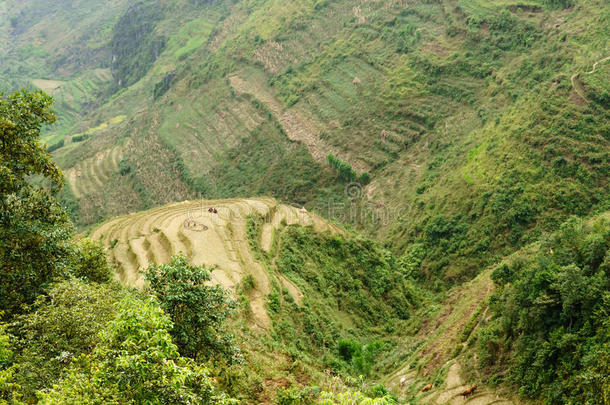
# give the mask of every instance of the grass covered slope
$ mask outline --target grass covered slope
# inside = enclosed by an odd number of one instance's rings
[[[122,55],[113,71],[113,85],[122,89],[88,112],[54,154],[70,174],[85,170],[81,180],[71,181],[74,196],[66,196],[81,227],[105,218],[203,194],[208,198],[267,195],[312,206],[331,197],[341,201],[343,185],[325,159],[331,153],[356,171],[373,175],[365,194],[369,202],[395,212],[387,226],[356,224],[361,230],[390,241],[396,252],[424,251],[417,271],[440,286],[471,278],[485,266],[556,227],[570,215],[587,215],[608,208],[608,89],[606,80],[610,50],[604,38],[609,24],[608,8],[604,2],[560,4],[539,1],[413,2],[406,6],[395,2],[304,1],[288,4],[270,0],[227,2],[161,2],[153,13],[150,1],[117,16],[108,38],[124,33],[137,33],[146,19],[152,24],[143,28],[147,46],[111,41]],[[102,173],[87,168],[100,152],[110,156],[117,145],[131,145],[122,153],[123,167]],[[93,130],[121,115],[126,120],[98,131]],[[133,71],[133,78],[126,73],[140,59],[148,61]]]

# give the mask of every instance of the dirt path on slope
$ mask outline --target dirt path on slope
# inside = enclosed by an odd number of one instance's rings
[[[456,405],[504,405],[513,404],[510,400],[503,398],[480,382],[477,382],[478,387],[472,395],[465,397],[459,395],[472,386],[464,381],[462,374],[463,367],[473,365],[461,363],[469,357],[454,353],[456,347],[465,350],[462,334],[467,324],[475,317],[478,321],[469,333],[470,336],[477,328],[481,319],[486,316],[486,301],[493,290],[493,283],[489,277],[490,271],[486,271],[475,279],[448,292],[446,300],[441,309],[424,320],[415,336],[407,337],[402,344],[406,347],[419,347],[403,361],[401,366],[392,373],[383,378],[381,382],[403,400],[415,400],[421,404],[441,405],[445,404]],[[427,392],[421,392],[424,387],[433,382],[432,378],[441,368],[447,368],[447,373],[443,382],[432,386]],[[413,368],[412,363],[421,363]]]
[[[586,102],[588,102],[587,97],[586,99],[584,88],[581,82],[576,80],[580,74],[584,74],[589,75],[595,73],[598,65],[607,61],[610,60],[610,56],[607,57],[603,58],[593,64],[591,71],[585,72],[580,72],[573,74],[570,78],[571,84],[576,93],[580,98]]]

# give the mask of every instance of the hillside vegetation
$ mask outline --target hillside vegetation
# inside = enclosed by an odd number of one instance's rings
[[[265,194],[314,208],[329,201],[344,202],[343,177],[327,163],[330,154],[370,180],[363,203],[381,204],[394,214],[386,224],[354,223],[359,229],[389,241],[399,254],[416,244],[423,244],[422,276],[443,285],[472,278],[480,268],[556,227],[570,215],[585,215],[607,209],[608,181],[608,74],[608,8],[604,3],[416,1],[407,5],[400,2],[303,1],[289,4],[270,0],[226,2],[149,1],[130,6],[118,1],[105,11],[84,1],[81,7],[105,15],[96,24],[106,24],[88,42],[91,51],[108,58],[98,64],[89,57],[87,68],[107,68],[113,79],[95,82],[79,97],[95,101],[57,106],[64,124],[47,133],[61,167],[66,168],[72,191],[63,196],[81,227],[108,217],[200,195],[219,198]],[[39,14],[35,2],[7,9],[8,16],[23,16],[10,32],[15,53],[53,19],[63,18],[66,4],[59,2],[54,16]],[[58,62],[45,78],[69,81],[53,90],[60,101],[78,96],[66,86],[85,77],[86,68],[65,77],[68,68]],[[114,155],[120,144],[123,169],[103,158]],[[117,116],[127,116],[123,122],[97,129]],[[60,54],[77,45],[59,44]],[[39,59],[51,57],[41,49]],[[80,43],[77,35],[66,41]]]
[[[132,402],[326,404],[365,403],[490,403],[604,404],[608,403],[610,286],[608,265],[610,192],[610,6],[604,0],[118,0],[0,1],[0,355],[0,402]]]
[[[418,308],[424,295],[410,278],[405,276],[391,253],[374,242],[349,233],[301,209],[277,204],[273,199],[238,199],[210,202],[213,207],[198,205],[199,215],[189,210],[187,202],[113,220],[103,225],[92,235],[106,243],[112,257],[107,257],[104,247],[95,241],[75,237],[67,215],[52,195],[63,187],[63,176],[39,140],[41,124],[52,123],[57,117],[50,111],[51,99],[43,93],[22,91],[0,98],[0,177],[2,213],[0,217],[1,298],[0,349],[0,402],[5,403],[70,403],[74,402],[219,404],[299,401],[316,402],[342,394],[388,404],[394,399],[385,389],[360,392],[364,385],[358,374],[368,375],[377,358],[392,347],[381,341],[390,337],[391,327],[409,319],[409,308]],[[288,270],[290,263],[310,259],[307,274]],[[46,178],[51,188],[28,180],[33,174]],[[308,257],[298,250],[308,240]],[[337,246],[344,246],[341,258],[336,256]],[[341,260],[357,253],[358,261]],[[113,274],[126,282],[113,282]],[[316,272],[315,285],[309,278]],[[206,266],[189,264],[189,260]]]

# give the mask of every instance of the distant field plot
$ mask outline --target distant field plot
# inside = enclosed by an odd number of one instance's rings
[[[32,79],[32,84],[44,91],[52,95],[63,85],[66,83],[64,81],[50,80],[38,79],[34,79],[33,81]]]
[[[111,82],[112,78],[109,69],[98,69],[86,72],[69,81],[46,80],[40,79],[32,80],[32,84],[44,91],[52,95],[55,100],[54,108],[58,115],[58,122],[43,134],[43,140],[49,145],[55,144],[65,138],[73,127],[81,120],[83,115],[98,101],[103,88]]]

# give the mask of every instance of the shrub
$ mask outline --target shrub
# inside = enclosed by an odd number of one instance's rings
[[[73,274],[78,277],[87,280],[100,283],[109,281],[113,275],[113,270],[108,264],[104,248],[99,242],[95,242],[87,238],[84,238],[75,243],[75,252],[72,263]]]
[[[63,139],[52,145],[48,146],[47,151],[50,153],[63,147],[65,143],[65,140]]]
[[[81,142],[91,137],[91,134],[87,133],[83,133],[85,134],[80,134],[72,136],[71,138],[72,142],[77,142],[75,143]]]
[[[131,167],[127,161],[123,159],[121,159],[119,163],[119,172],[121,176],[124,176],[130,173],[131,171]]]
[[[161,403],[182,404],[205,403],[224,404],[235,403],[218,393],[206,369],[179,355],[178,350],[169,333],[173,323],[153,299],[144,300],[128,297],[120,302],[117,315],[103,331],[100,335],[100,342],[90,355],[81,356],[72,364],[66,377],[49,392],[41,394],[41,401],[46,404],[87,403]]]
[[[348,339],[340,339],[337,344],[337,348],[338,352],[342,359],[346,361],[346,362],[350,362],[355,355],[360,355],[362,351],[362,346],[358,343],[352,341]]]
[[[14,327],[16,335],[25,343],[20,349],[15,360],[17,366],[16,381],[20,386],[26,400],[35,400],[35,391],[50,388],[60,380],[66,368],[74,358],[90,352],[99,342],[99,332],[116,313],[115,305],[126,293],[117,286],[103,285],[89,285],[77,279],[73,279],[53,285],[45,295],[40,295],[32,306],[32,312],[17,318]]]
[[[607,343],[610,339],[610,324],[607,315],[610,310],[610,223],[603,217],[589,224],[575,217],[565,222],[555,234],[542,238],[539,247],[517,257],[510,262],[500,266],[491,275],[499,290],[490,299],[493,320],[489,326],[481,331],[479,339],[480,355],[485,364],[505,369],[508,363],[510,379],[519,385],[523,394],[533,398],[546,397],[550,403],[600,403],[602,388],[608,379],[599,372],[607,366]]]

